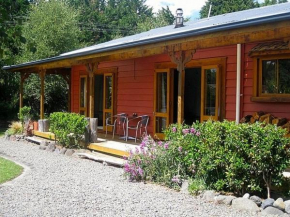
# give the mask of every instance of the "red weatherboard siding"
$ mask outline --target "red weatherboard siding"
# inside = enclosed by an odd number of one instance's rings
[[[170,62],[170,58],[166,55],[159,55],[155,56],[119,61],[104,62],[99,64],[99,68],[118,67],[117,80],[117,105],[116,112],[120,113],[124,112],[130,115],[133,113],[137,113],[139,115],[146,114],[150,116],[150,120],[148,128],[149,133],[153,133],[153,111],[154,89],[154,73],[155,63]],[[248,53],[255,44],[249,44],[244,46],[244,54],[242,91],[243,95],[241,99],[242,107],[241,105],[242,116],[253,113],[260,110],[271,113],[279,117],[285,117],[290,118],[290,103],[255,103],[250,101],[250,97],[252,96],[253,80],[253,63],[252,58],[248,57]],[[226,79],[225,83],[226,87],[226,119],[231,120],[235,119],[236,85],[236,45],[223,47],[199,50],[195,53],[193,59],[202,59],[223,57],[227,57],[226,72]],[[85,66],[72,66],[72,92],[71,104],[72,112],[79,112],[79,74],[85,72]]]
[[[117,106],[116,110],[118,114],[123,112],[129,114],[136,113],[139,115],[146,114],[150,116],[150,120],[148,128],[149,133],[153,133],[153,117],[154,83],[154,75],[155,63],[170,62],[170,58],[166,55],[159,55],[155,56],[121,61],[113,61],[100,63],[99,68],[105,68],[116,67],[118,68],[117,79]],[[193,59],[203,59],[221,57],[227,57],[226,86],[227,89],[226,94],[226,118],[232,120],[235,118],[235,97],[236,61],[236,46],[226,46],[228,47],[210,49],[198,50],[194,55]],[[72,112],[79,112],[79,79],[80,71],[85,71],[85,66],[73,66],[72,71]]]
[[[225,57],[227,58],[226,71],[226,83],[225,81],[226,89],[226,113],[225,118],[229,120],[234,120],[235,118],[235,105],[236,99],[235,101],[236,91],[235,87],[236,85],[236,53],[237,51],[236,46],[227,46],[225,47],[213,48],[209,49],[197,50],[197,51],[194,55],[194,59],[203,59],[212,58]]]
[[[285,117],[289,119],[290,119],[290,103],[268,103],[252,102],[250,99],[252,95],[253,89],[253,73],[258,73],[253,71],[253,59],[248,56],[249,51],[257,44],[246,44],[245,46],[244,59],[244,72],[243,77],[244,75],[243,84],[243,97],[241,101],[243,104],[242,108],[243,112],[242,114],[243,116],[247,115],[252,114],[257,111],[263,111],[267,113],[270,113],[277,117]]]

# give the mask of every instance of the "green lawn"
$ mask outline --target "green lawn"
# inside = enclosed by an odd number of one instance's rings
[[[5,132],[7,129],[5,128],[0,128],[0,137],[4,136]]]
[[[13,162],[0,157],[0,184],[10,180],[18,176],[22,173],[23,169],[22,167],[18,165]]]

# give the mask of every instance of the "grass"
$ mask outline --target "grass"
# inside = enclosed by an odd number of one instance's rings
[[[23,169],[22,167],[18,165],[13,162],[0,157],[0,184],[1,184],[7,181],[11,180],[16,177],[20,175],[22,173]]]
[[[4,136],[5,132],[7,129],[5,128],[0,128],[0,137]]]

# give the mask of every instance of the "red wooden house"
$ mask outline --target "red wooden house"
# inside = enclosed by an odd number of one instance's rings
[[[70,111],[83,114],[87,116],[99,118],[99,125],[103,125],[105,118],[120,113],[144,115],[150,115],[150,120],[148,130],[151,135],[155,134],[162,138],[162,131],[168,124],[176,122],[190,124],[194,121],[204,121],[211,117],[216,120],[237,120],[246,115],[262,110],[278,117],[290,118],[290,12],[290,3],[280,4],[191,21],[177,27],[173,25],[155,29],[149,31],[66,53],[59,56],[12,66],[6,66],[4,69],[21,73],[21,88],[25,79],[30,73],[39,73],[42,87],[41,108],[41,118],[43,118],[43,106],[44,76],[53,73],[63,74],[67,79],[70,85]],[[22,93],[21,89],[20,103],[22,107]]]

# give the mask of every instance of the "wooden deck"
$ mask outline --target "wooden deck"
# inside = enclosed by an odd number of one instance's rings
[[[118,156],[122,157],[127,156],[129,156],[129,151],[132,149],[134,149],[139,145],[138,140],[136,144],[133,140],[130,140],[126,142],[125,140],[121,139],[117,136],[116,135],[114,139],[112,139],[112,135],[108,135],[106,138],[104,133],[98,133],[98,140],[100,140],[96,143],[90,143],[90,145],[88,147],[89,149],[98,151],[100,152]]]
[[[132,139],[126,142],[125,140],[121,139],[116,135],[114,139],[113,140],[112,135],[108,134],[106,138],[105,134],[101,133],[98,132],[98,142],[94,143],[90,143],[88,146],[88,149],[97,151],[103,153],[120,157],[129,156],[129,153],[130,149],[134,149],[138,146],[140,142],[135,143]],[[48,132],[44,132],[34,131],[34,135],[38,137],[44,138],[46,139],[55,140],[55,135],[52,133]]]

